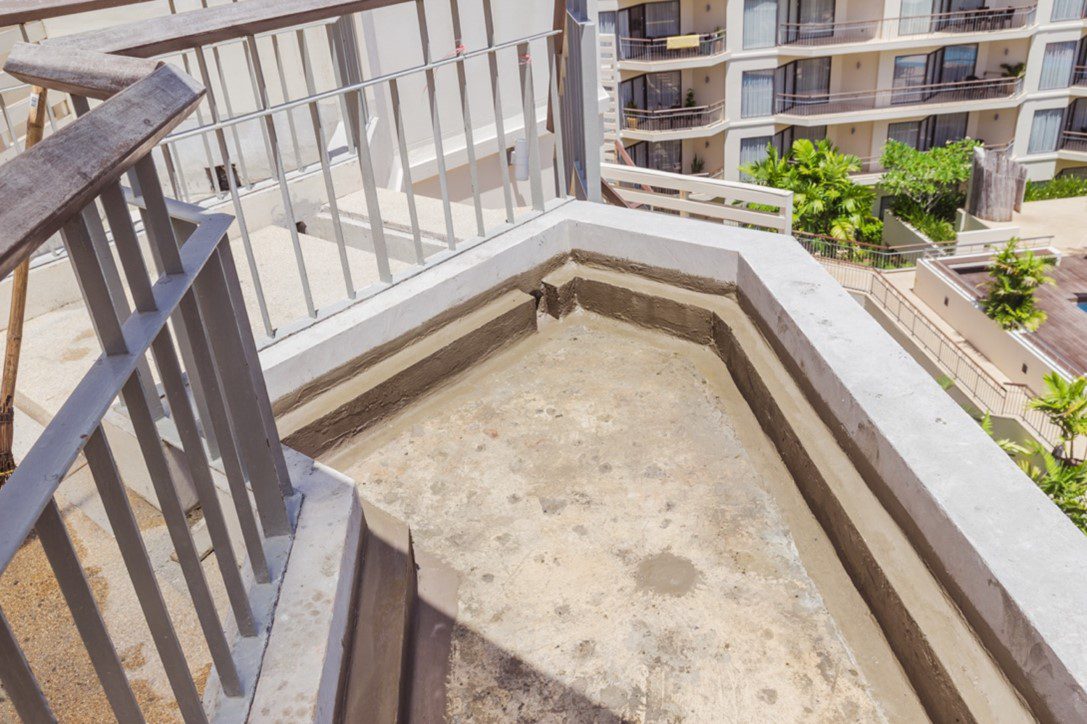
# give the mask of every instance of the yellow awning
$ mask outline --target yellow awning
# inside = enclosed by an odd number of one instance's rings
[[[694,33],[693,35],[673,36],[667,38],[666,43],[666,50],[672,50],[698,48],[700,44],[700,35]]]

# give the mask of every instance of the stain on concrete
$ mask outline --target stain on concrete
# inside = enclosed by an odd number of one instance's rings
[[[655,594],[679,597],[691,593],[702,579],[702,574],[689,559],[677,556],[669,551],[665,551],[643,559],[638,565],[634,574],[638,590]]]

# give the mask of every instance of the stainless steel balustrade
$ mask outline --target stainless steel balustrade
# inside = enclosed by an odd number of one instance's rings
[[[726,30],[718,30],[711,33],[699,34],[698,46],[669,48],[669,38],[618,38],[619,59],[643,62],[648,62],[712,56],[725,52]]]
[[[1023,91],[1023,77],[999,77],[926,85],[905,86],[896,88],[863,91],[824,93],[775,93],[775,113],[786,115],[807,116],[853,112],[904,105],[922,105],[942,103],[957,103],[977,100],[1014,97]]]
[[[482,2],[487,45],[468,49],[461,42],[459,1],[450,0],[454,38],[431,39],[424,2],[415,0],[424,64],[365,80],[354,33],[355,16],[335,17],[174,52],[160,57],[191,69],[207,89],[207,97],[192,123],[168,136],[160,145],[166,182],[177,198],[209,208],[229,201],[244,250],[263,335],[258,345],[267,345],[360,299],[365,298],[474,243],[543,212],[546,199],[566,196],[561,153],[541,159],[536,102],[548,99],[556,117],[561,117],[555,38],[562,32],[554,29],[500,42],[495,39],[491,1]],[[278,223],[291,235],[296,267],[293,274],[302,291],[296,315],[275,319],[268,302],[269,285],[285,285],[285,278],[263,278],[251,236],[257,230],[247,218],[247,196],[278,186],[284,218]],[[320,173],[342,272],[343,292],[339,302],[317,305],[311,290],[313,283],[299,236],[299,224],[307,219],[291,186],[311,173]],[[393,118],[381,119],[393,129],[408,211],[412,253],[395,260],[411,267],[394,275],[387,234],[380,206],[371,132],[376,121],[370,108],[378,97],[385,99]],[[439,240],[428,236],[420,226],[417,193],[412,187],[411,155],[404,134],[404,113],[415,112],[415,99],[402,96],[405,81],[423,78],[445,229]],[[336,169],[346,163],[358,167],[380,282],[361,290],[352,275],[339,200],[347,191]],[[453,131],[464,136],[466,161],[475,225],[473,238],[464,239],[463,229],[454,229],[448,162],[448,136],[438,112],[438,94],[458,93],[462,121]],[[529,206],[518,213],[505,149],[512,145],[503,117],[499,77],[503,66],[520,77],[521,120],[529,157]],[[497,164],[505,211],[504,223],[488,225],[479,180],[484,162]],[[487,58],[494,108],[471,108],[466,64],[478,58]],[[495,118],[497,161],[479,159],[477,127],[481,116]],[[246,67],[253,90],[249,97],[239,98],[226,77],[242,49]],[[282,58],[287,50],[301,59],[306,93],[292,96]],[[338,124],[347,128],[350,147],[330,150],[325,135]],[[245,129],[259,125],[264,141],[263,153],[244,146]],[[549,88],[539,96],[530,70],[536,63],[548,68]],[[453,87],[438,89],[436,72],[447,66],[455,70],[457,82]],[[556,188],[545,192],[543,170],[547,163],[555,169]],[[201,179],[187,178],[183,170],[198,165],[213,171]],[[455,50],[438,58],[432,47],[450,44]],[[333,87],[320,86],[316,79],[321,74],[335,78]],[[426,251],[427,241],[445,244],[445,252]],[[562,127],[556,129],[556,151],[561,147]]]
[[[719,101],[709,105],[666,109],[648,110],[629,108],[623,109],[624,128],[633,131],[642,131],[659,132],[692,129],[709,126],[724,121],[724,101]]]

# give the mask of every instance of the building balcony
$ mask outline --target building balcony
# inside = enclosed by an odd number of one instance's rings
[[[724,110],[724,100],[707,105],[666,109],[646,110],[635,108],[627,108],[623,110],[623,133],[665,133],[709,128],[723,123],[725,119]]]
[[[650,39],[636,38],[618,38],[618,57],[621,61],[652,62],[670,61],[695,58],[704,58],[722,54],[725,50],[726,31],[722,29],[711,33],[684,35]]]
[[[1083,87],[1087,86],[1087,65],[1078,65],[1073,68],[1070,81],[1070,86],[1076,86]]]
[[[806,117],[874,110],[890,109],[894,107],[967,102],[1007,98],[1018,95],[1023,89],[1023,79],[1019,77],[1000,77],[887,89],[830,93],[779,93],[775,95],[775,112],[779,114]]]
[[[1080,153],[1087,153],[1087,132],[1067,130],[1061,133],[1059,146],[1059,150]]]
[[[976,9],[972,10],[893,18],[881,18],[859,21],[819,23],[781,23],[778,28],[778,45],[813,47],[867,42],[877,40],[891,40],[938,34],[988,33],[1019,29],[1032,25],[1036,17],[1036,4],[1010,7]]]

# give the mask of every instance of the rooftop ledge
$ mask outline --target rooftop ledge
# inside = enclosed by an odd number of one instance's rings
[[[301,406],[353,374],[360,360],[373,361],[423,331],[437,332],[441,326],[514,290],[537,291],[542,279],[572,260],[604,260],[618,276],[652,278],[655,284],[712,299],[727,295],[737,300],[865,482],[914,549],[959,608],[1002,671],[1041,720],[1080,720],[1087,715],[1087,583],[1081,574],[1087,541],[916,363],[789,237],[580,202],[568,202],[505,234],[466,249],[452,259],[262,351],[268,387],[285,423]],[[908,605],[880,600],[862,563],[843,562],[892,644],[915,624]],[[912,681],[927,708],[942,708],[940,683]],[[841,530],[827,530],[844,562],[850,555],[842,552]],[[925,661],[902,662],[909,673],[925,666]]]

